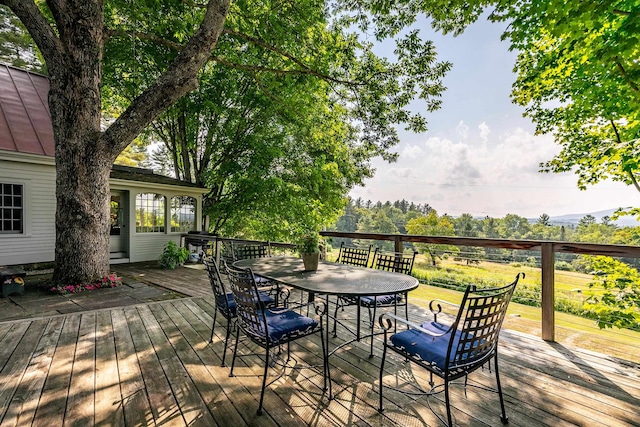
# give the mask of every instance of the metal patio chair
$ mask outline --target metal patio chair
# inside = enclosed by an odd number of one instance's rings
[[[360,248],[346,245],[342,241],[339,251],[338,258],[336,259],[336,263],[357,266],[366,267],[368,266],[372,245],[365,248]],[[334,338],[337,334],[337,315],[339,308],[344,311],[344,307],[355,305],[358,303],[357,298],[345,296],[338,296],[334,313],[334,321],[333,330]],[[358,323],[357,329],[358,328],[357,336],[359,337],[359,325],[360,319],[358,315],[357,323]]]
[[[227,327],[222,358],[221,366],[225,366],[225,362],[226,352],[230,335],[232,320],[237,317],[236,303],[231,292],[226,290],[226,287],[217,264],[213,258],[205,258],[203,261],[208,274],[215,301],[215,305],[210,342],[213,342],[214,331],[216,323],[216,319],[218,312],[227,320]],[[276,300],[266,293],[260,290],[259,295],[259,299],[264,306],[269,307],[274,306]]]
[[[244,243],[231,242],[231,249],[234,262],[246,259],[250,259],[271,257],[271,252],[270,243],[268,242],[250,243],[252,244]],[[272,285],[276,284],[271,280],[261,276],[256,276],[256,280],[259,287]]]
[[[250,243],[252,244],[244,243],[232,242],[231,244],[233,256],[235,261],[247,259],[258,258],[271,257],[271,252],[270,243],[268,242]]]
[[[377,308],[393,307],[396,315],[399,307],[404,307],[406,320],[408,321],[408,292],[382,295],[374,296],[366,296],[360,297],[358,302],[360,306],[368,308],[369,319],[371,326],[371,336],[370,357],[373,357],[373,337]],[[396,252],[385,252],[376,248],[371,267],[376,269],[403,274],[411,275],[415,259],[417,252],[408,253]]]
[[[255,279],[251,269],[238,269],[234,267],[228,267],[228,271],[231,289],[236,303],[237,313],[237,325],[236,340],[230,372],[232,378],[235,364],[240,336],[240,331],[253,342],[265,350],[264,370],[261,393],[257,414],[262,415],[263,398],[266,386],[271,384],[274,380],[267,384],[268,369],[271,363],[270,354],[274,349],[279,351],[282,345],[287,344],[286,357],[283,363],[285,367],[290,358],[290,342],[315,334],[319,335],[322,347],[324,385],[322,391],[327,391],[327,379],[329,384],[329,395],[331,399],[331,382],[328,361],[328,355],[323,334],[323,319],[326,308],[323,302],[316,306],[316,313],[320,318],[319,322],[309,317],[304,316],[291,309],[283,308],[268,308],[258,299],[259,293]]]
[[[501,409],[501,421],[506,424],[508,420],[505,409],[498,367],[498,343],[500,330],[511,298],[520,277],[524,278],[524,273],[518,273],[513,282],[506,286],[488,289],[478,289],[472,285],[467,287],[456,315],[451,324],[438,322],[438,314],[442,314],[442,304],[451,304],[444,301],[434,300],[430,302],[430,308],[433,314],[433,321],[428,321],[419,325],[411,323],[396,315],[385,313],[380,315],[379,322],[384,330],[384,347],[379,376],[379,411],[383,412],[383,381],[384,367],[388,350],[395,352],[411,363],[415,363],[430,372],[430,381],[431,389],[423,394],[430,396],[444,391],[447,419],[436,413],[427,401],[432,412],[443,422],[451,427],[452,421],[449,392],[450,383],[464,376],[464,387],[468,387],[467,376],[494,358],[496,380]],[[409,329],[389,336],[390,331],[396,322],[407,323]],[[433,374],[443,379],[444,384],[434,385]],[[472,385],[479,388],[484,386]]]

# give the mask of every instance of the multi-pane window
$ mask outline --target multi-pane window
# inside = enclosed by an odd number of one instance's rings
[[[142,233],[163,232],[165,231],[165,197],[161,195],[152,193],[140,193],[136,195],[136,232]]]
[[[196,230],[196,198],[185,196],[176,196],[171,198],[171,232],[186,232]]]
[[[19,184],[0,183],[0,233],[7,234],[18,234],[23,233],[24,221],[24,186]]]

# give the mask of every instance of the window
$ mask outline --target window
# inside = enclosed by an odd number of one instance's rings
[[[136,232],[142,233],[165,232],[165,197],[159,194],[149,193],[140,193],[136,195]]]
[[[184,196],[171,197],[171,232],[186,232],[196,230],[196,199],[192,197]]]
[[[5,234],[19,234],[23,233],[24,219],[24,189],[23,185],[17,184],[0,183],[0,233]]]

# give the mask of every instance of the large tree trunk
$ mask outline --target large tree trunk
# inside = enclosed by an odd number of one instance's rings
[[[49,101],[56,146],[56,233],[54,282],[59,283],[75,284],[88,282],[107,276],[109,272],[109,181],[110,169],[114,159],[112,151],[102,146],[100,123],[101,119],[101,100],[100,87],[102,75],[103,29],[103,10],[101,2],[79,2],[69,15],[58,18],[58,28],[67,48],[65,54],[50,59],[47,65],[51,71]]]
[[[56,150],[57,177],[56,188],[57,203],[56,216],[56,237],[54,282],[72,284],[89,282],[109,275],[109,205],[110,195],[109,180],[110,166],[96,155],[86,153],[78,155],[69,143]]]

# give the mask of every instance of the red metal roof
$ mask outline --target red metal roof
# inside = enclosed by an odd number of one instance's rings
[[[4,150],[50,156],[55,156],[55,147],[50,113],[47,101],[49,86],[47,77],[0,63],[0,150]]]

